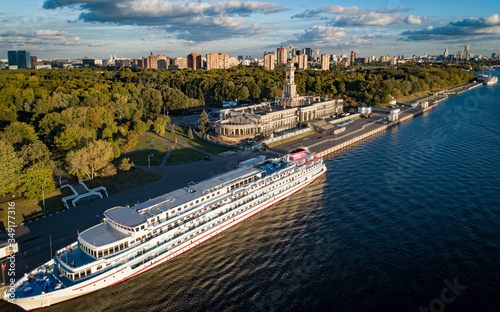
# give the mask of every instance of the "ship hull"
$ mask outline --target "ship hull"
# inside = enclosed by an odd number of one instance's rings
[[[133,268],[131,263],[126,263],[92,278],[70,287],[54,291],[46,294],[12,300],[11,302],[20,306],[26,310],[29,311],[45,307],[76,298],[104,288],[118,284],[124,281],[149,270],[161,264],[178,256],[228,229],[249,218],[272,205],[299,191],[313,182],[327,171],[323,163],[319,168],[306,176],[303,182],[257,205],[238,215],[223,222],[189,241],[182,243],[178,246],[166,252],[160,254],[150,261],[142,261],[143,263]],[[5,296],[4,300],[9,300]],[[153,255],[153,252],[148,253]]]

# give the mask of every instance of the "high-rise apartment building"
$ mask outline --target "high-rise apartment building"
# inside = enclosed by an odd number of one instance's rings
[[[321,57],[321,69],[324,70],[329,70],[330,68],[330,55],[328,54],[322,54]]]
[[[272,53],[267,53],[265,54],[264,55],[264,67],[269,70],[274,70],[274,54]]]
[[[469,61],[470,57],[469,45],[465,45],[464,52],[464,57],[467,61],[468,59]]]
[[[12,69],[31,69],[31,63],[30,52],[23,50],[19,50],[21,51],[8,51],[8,60],[9,68]]]
[[[192,53],[187,56],[187,67],[192,69],[195,70],[202,68],[202,58],[200,54],[194,53]]]
[[[207,62],[206,68],[207,70],[216,69],[224,69],[229,68],[229,55],[224,53],[211,53],[206,55],[206,64]]]
[[[350,51],[350,64],[354,64],[357,57],[357,53],[353,51]]]
[[[305,54],[300,54],[298,57],[298,68],[301,69],[307,69],[308,60],[308,56]]]
[[[169,68],[170,69],[187,69],[187,58],[177,57],[171,59],[171,64]]]
[[[287,48],[286,48],[282,46],[279,48],[277,48],[277,63],[280,64],[286,64],[287,62]]]

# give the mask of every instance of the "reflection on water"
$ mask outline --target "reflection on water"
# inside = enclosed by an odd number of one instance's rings
[[[500,306],[498,299],[500,274],[498,268],[500,253],[498,241],[500,178],[498,173],[500,154],[500,138],[499,123],[500,107],[496,101],[500,94],[497,84],[493,87],[480,86],[478,90],[459,95],[439,104],[438,108],[342,152],[327,160],[328,173],[310,186],[169,262],[119,285],[51,307],[47,311],[279,311],[417,311],[421,308],[436,309],[444,305],[447,311],[493,311]],[[439,301],[447,282],[468,286],[456,294],[453,301]],[[480,106],[472,106],[476,95],[481,97]]]

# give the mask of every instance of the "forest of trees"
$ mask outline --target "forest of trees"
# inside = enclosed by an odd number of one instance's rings
[[[271,72],[263,68],[238,66],[227,70],[177,70],[173,71],[144,69],[133,71],[127,68],[116,70],[90,69],[0,70],[0,196],[18,189],[28,198],[40,198],[39,187],[32,187],[44,184],[46,192],[55,188],[51,174],[54,164],[78,177],[90,179],[96,176],[113,175],[117,171],[109,163],[137,144],[137,135],[151,129],[161,134],[170,121],[167,114],[178,113],[187,108],[201,105],[220,106],[222,101],[237,99],[241,102],[252,102],[269,101],[282,93],[285,74],[283,66]],[[296,71],[295,79],[299,95],[314,95],[345,98],[349,109],[361,104],[386,104],[394,97],[398,98],[419,92],[436,91],[468,81],[473,78],[473,74],[445,64],[423,65],[410,64],[393,68],[364,69],[353,71],[320,71],[314,70]],[[91,156],[96,153],[99,159]]]

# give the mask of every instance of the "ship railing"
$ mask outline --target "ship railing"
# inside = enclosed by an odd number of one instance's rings
[[[186,241],[187,235],[188,235],[195,231],[208,222],[206,220],[202,222],[197,222],[196,226],[187,228],[178,235],[173,235],[168,239],[156,237],[156,244],[152,244],[152,247],[145,252],[140,254],[135,253],[134,257],[123,257],[122,261],[130,262],[140,258],[142,263],[151,260],[164,252],[172,249],[174,247],[165,246],[175,240],[179,243],[176,244],[181,244]],[[202,216],[207,214],[216,212],[216,210],[220,210],[218,217],[227,216],[235,210],[247,205],[247,209],[252,204],[260,204],[262,198],[269,199],[275,197],[265,193],[262,193],[258,195],[257,194],[251,199],[238,204],[231,208],[231,203],[225,204],[214,210],[208,210],[203,212]],[[296,183],[298,181],[290,181],[282,186]],[[217,222],[212,225],[213,226],[218,223],[220,223],[220,218]],[[135,263],[136,268],[140,263]],[[235,217],[243,212],[235,214]],[[150,257],[154,254],[157,255],[152,258]],[[211,216],[206,216],[208,217],[212,220]],[[276,182],[272,182],[271,184],[278,183]],[[199,235],[193,237],[194,238]]]

